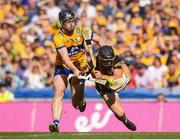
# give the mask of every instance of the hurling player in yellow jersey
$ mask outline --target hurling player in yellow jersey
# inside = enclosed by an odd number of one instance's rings
[[[52,111],[53,121],[49,126],[49,130],[52,132],[58,132],[59,130],[59,120],[61,116],[62,112],[62,100],[64,95],[64,91],[65,91],[68,85],[68,75],[73,73],[74,77],[69,82],[72,92],[72,104],[74,108],[79,109],[81,113],[82,112],[84,111],[86,107],[86,103],[84,99],[84,82],[77,78],[83,73],[82,71],[86,66],[85,51],[84,42],[85,40],[83,34],[83,27],[75,25],[75,15],[69,10],[62,10],[59,14],[59,20],[61,25],[60,29],[56,31],[53,38],[57,53],[56,58],[54,77],[53,81],[55,90],[54,97],[52,103]],[[101,46],[105,45],[101,37],[93,33],[92,33],[89,40],[87,41],[93,41],[97,43]]]

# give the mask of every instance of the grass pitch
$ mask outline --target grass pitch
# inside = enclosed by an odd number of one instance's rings
[[[138,133],[126,132],[121,132],[111,133],[107,132],[97,133],[89,132],[91,133],[84,132],[82,133],[78,132],[70,133],[51,133],[45,132],[47,133],[37,132],[32,133],[30,132],[23,133],[14,132],[8,133],[10,132],[6,132],[4,133],[0,133],[0,139],[180,139],[180,132],[178,133],[174,133],[166,132],[162,133],[158,132],[150,133],[146,133],[140,132],[142,133],[136,132]]]

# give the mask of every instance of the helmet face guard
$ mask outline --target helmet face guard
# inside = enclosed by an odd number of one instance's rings
[[[67,32],[71,32],[74,31],[75,25],[75,17],[74,13],[69,10],[62,10],[59,14],[59,19],[61,27],[62,28]]]
[[[61,25],[62,23],[62,26],[61,26],[65,31],[70,33],[74,31],[75,27],[75,22],[74,18],[70,19],[69,19],[62,21]]]
[[[115,57],[114,52],[111,46],[110,46],[104,45],[106,46],[103,46],[99,49],[97,57],[99,62],[98,62],[101,67],[105,68],[109,68],[113,67],[114,63],[114,61]]]
[[[99,58],[99,65],[105,68],[109,67],[113,67],[114,63],[114,58],[105,59],[100,57]]]

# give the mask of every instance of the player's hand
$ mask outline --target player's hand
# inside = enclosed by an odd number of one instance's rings
[[[80,75],[81,73],[77,68],[73,70],[73,74],[75,78],[76,76],[78,78]]]
[[[81,75],[86,75],[90,74],[91,70],[91,68],[87,65],[85,65],[85,66],[81,68]]]
[[[97,70],[93,70],[93,75],[94,73],[95,78],[100,79],[102,79],[102,73],[101,72]]]

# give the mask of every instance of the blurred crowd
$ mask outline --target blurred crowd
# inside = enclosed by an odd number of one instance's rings
[[[58,12],[65,8],[72,10],[76,14],[77,24],[85,26],[91,26],[94,32],[104,38],[108,45],[112,45],[116,54],[130,62],[130,68],[132,71],[132,81],[128,87],[145,87],[151,89],[166,87],[172,88],[176,87],[180,87],[180,16],[180,0],[0,0],[0,80],[5,82],[7,87],[16,88],[28,87],[29,88],[39,88],[52,87],[53,66],[55,59],[55,49],[52,38],[53,33],[59,28],[58,16]],[[87,84],[87,86],[92,86],[92,84]],[[93,47],[96,48],[95,44]]]

